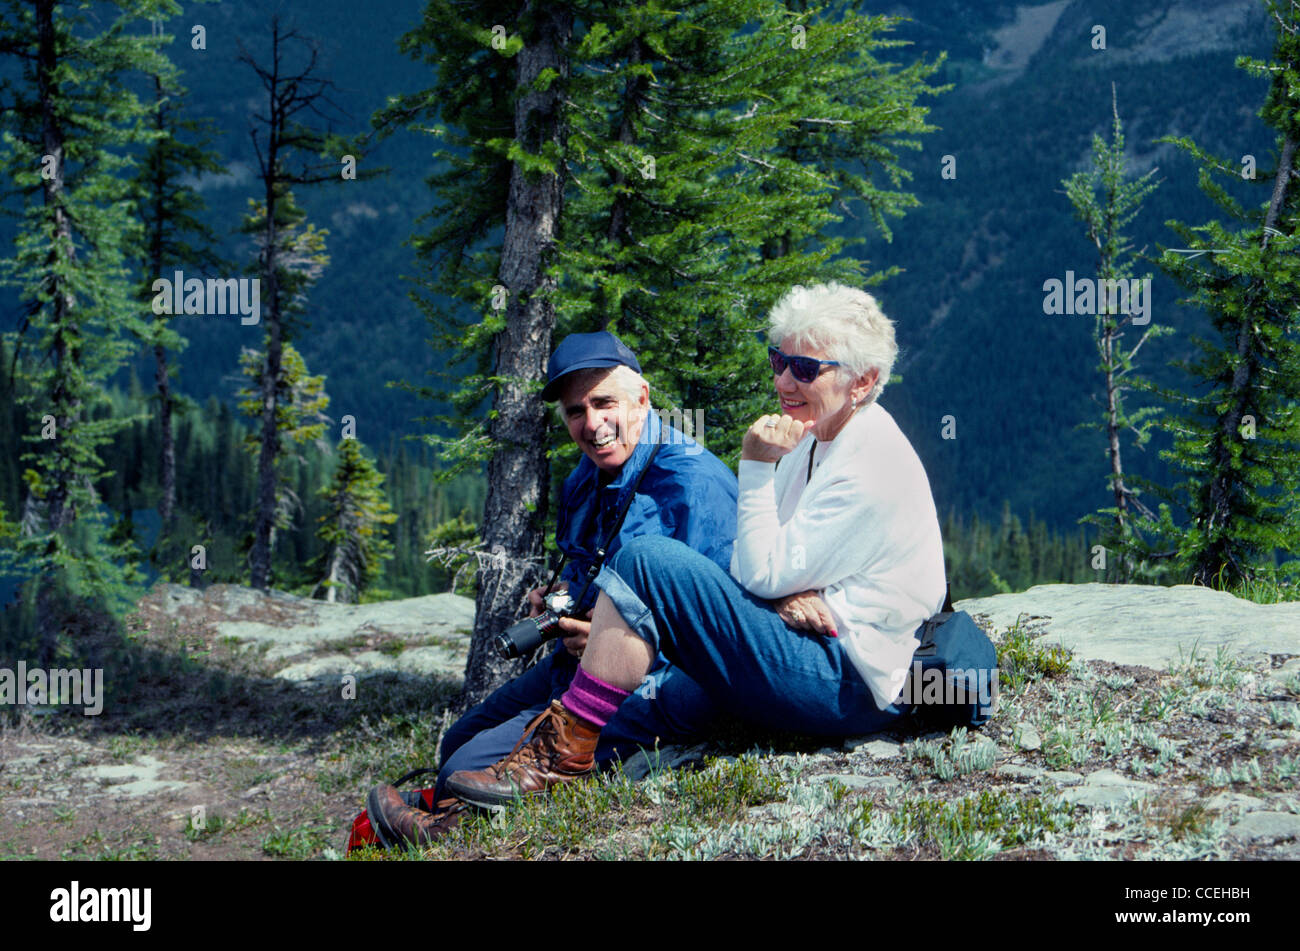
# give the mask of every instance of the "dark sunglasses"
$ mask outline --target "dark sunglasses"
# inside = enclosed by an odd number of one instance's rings
[[[840,366],[839,361],[826,361],[804,356],[793,356],[785,354],[775,347],[769,345],[768,350],[770,363],[774,373],[779,376],[783,373],[788,366],[795,380],[802,383],[811,383],[821,374],[823,366]]]

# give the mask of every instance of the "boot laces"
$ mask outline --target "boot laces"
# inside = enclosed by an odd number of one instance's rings
[[[516,766],[532,766],[542,758],[538,746],[547,753],[553,753],[557,730],[552,720],[559,717],[559,713],[549,707],[528,724],[511,753],[491,769],[502,779]]]

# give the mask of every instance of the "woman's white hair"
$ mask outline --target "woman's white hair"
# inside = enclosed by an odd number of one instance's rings
[[[629,402],[635,404],[639,401],[642,387],[648,385],[645,379],[630,367],[620,364],[611,368],[603,367],[589,368],[575,371],[566,378],[562,394],[569,392],[572,387],[577,387],[584,391],[588,390],[606,378],[617,387],[621,395]],[[565,412],[564,402],[562,398],[556,402],[556,414],[561,423],[567,426],[568,422]]]
[[[769,314],[769,341],[780,348],[782,341],[793,340],[793,345],[820,350],[830,359],[842,364],[836,370],[842,383],[855,380],[874,369],[879,371],[878,378],[865,403],[876,400],[890,376],[898,351],[893,322],[883,314],[876,299],[862,290],[836,283],[806,287],[797,284],[775,304]]]

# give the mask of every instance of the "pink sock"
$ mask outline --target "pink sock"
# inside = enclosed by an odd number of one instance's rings
[[[591,675],[580,667],[567,691],[561,698],[562,704],[573,713],[597,727],[602,728],[613,718],[623,700],[628,697],[630,693]]]

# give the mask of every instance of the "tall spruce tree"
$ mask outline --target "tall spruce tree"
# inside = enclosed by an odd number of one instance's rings
[[[143,276],[141,300],[151,301],[153,280],[170,276],[174,267],[216,268],[223,264],[213,250],[217,237],[200,217],[206,205],[192,183],[204,173],[224,173],[218,154],[209,147],[215,133],[211,122],[188,117],[184,106],[186,93],[171,62],[166,70],[151,75],[152,95],[151,127],[157,136],[142,158],[136,179],[138,215],[143,225],[142,241],[136,252]],[[186,339],[171,326],[168,314],[158,313],[148,325],[144,343],[154,354],[159,427],[160,481],[159,513],[166,531],[172,519],[176,497],[176,465],[173,414],[184,405],[171,388],[175,365],[169,366],[168,356],[184,349]],[[173,39],[158,23],[156,33],[167,43]]]
[[[483,547],[497,556],[480,565],[475,631],[463,703],[480,697],[509,672],[487,652],[491,639],[519,610],[548,525],[548,441],[568,460],[574,451],[548,428],[538,395],[553,339],[571,332],[608,327],[639,351],[659,405],[712,414],[703,441],[726,456],[738,443],[740,430],[764,404],[768,373],[758,336],[764,308],[791,285],[835,278],[867,283],[857,262],[836,257],[844,243],[828,235],[841,205],[858,199],[880,220],[905,208],[908,196],[873,185],[873,176],[903,177],[890,149],[903,135],[926,130],[918,98],[934,65],[898,69],[869,55],[892,20],[863,17],[845,6],[799,13],[771,0],[650,4],[491,2],[469,8],[449,0],[430,0],[422,23],[403,38],[402,48],[436,70],[432,87],[396,100],[375,119],[380,126],[418,125],[436,132],[438,171],[427,180],[436,197],[431,230],[412,241],[433,272],[416,298],[439,330],[438,345],[466,354],[468,366],[453,367],[450,392],[415,387],[425,395],[450,397],[457,436],[440,442],[453,472],[486,461],[489,491],[479,529]],[[866,168],[858,175],[839,161],[850,155]]]
[[[1241,57],[1236,65],[1270,82],[1260,118],[1276,132],[1277,166],[1255,180],[1268,197],[1255,207],[1241,205],[1215,177],[1242,179],[1242,164],[1211,155],[1186,137],[1172,140],[1200,162],[1200,187],[1237,224],[1234,228],[1215,220],[1197,227],[1170,221],[1190,256],[1166,249],[1160,263],[1190,293],[1185,302],[1205,309],[1220,340],[1198,340],[1200,359],[1181,366],[1193,376],[1197,391],[1187,394],[1161,391],[1182,407],[1182,414],[1167,423],[1175,441],[1166,456],[1181,479],[1166,496],[1186,508],[1186,521],[1176,525],[1167,501],[1153,527],[1175,542],[1177,567],[1194,584],[1233,587],[1272,569],[1277,551],[1300,557],[1300,344],[1300,178],[1296,166],[1296,149],[1300,136],[1300,0],[1276,0],[1267,4],[1277,37],[1269,63]]]
[[[31,575],[26,594],[33,601],[40,662],[51,660],[70,601],[81,611],[122,605],[127,599],[135,553],[120,545],[108,545],[95,483],[105,475],[98,450],[129,419],[95,418],[92,410],[103,401],[103,384],[131,351],[124,333],[142,325],[124,260],[133,236],[129,189],[130,151],[150,142],[146,107],[131,90],[131,75],[163,69],[156,39],[132,31],[148,19],[173,15],[177,8],[168,0],[116,0],[97,11],[111,14],[107,26],[87,4],[8,0],[0,8],[0,52],[16,59],[21,78],[7,85],[0,174],[20,197],[22,208],[14,255],[0,262],[0,280],[17,289],[25,310],[21,329],[37,359],[21,362],[31,422],[22,537],[18,543],[19,565]]]
[[[1144,199],[1158,187],[1155,168],[1135,179],[1129,180],[1122,125],[1112,84],[1112,126],[1109,144],[1098,135],[1093,136],[1091,168],[1063,181],[1067,195],[1097,252],[1096,276],[1105,299],[1098,302],[1094,336],[1102,379],[1102,422],[1084,425],[1104,432],[1109,466],[1107,480],[1114,504],[1080,520],[1100,526],[1102,543],[1114,557],[1113,572],[1124,583],[1132,580],[1141,562],[1142,539],[1135,537],[1129,511],[1135,508],[1148,519],[1154,515],[1142,502],[1131,478],[1126,481],[1122,453],[1122,437],[1131,432],[1136,447],[1145,447],[1160,408],[1148,405],[1134,410],[1127,405],[1126,395],[1142,382],[1132,377],[1134,359],[1147,340],[1173,332],[1162,323],[1148,323],[1130,347],[1123,340],[1138,316],[1129,283],[1133,273],[1131,242],[1124,230],[1137,217]],[[1148,296],[1146,318],[1150,320]]]
[[[269,57],[263,64],[241,46],[240,61],[254,71],[265,95],[265,111],[250,117],[250,133],[256,153],[263,194],[243,228],[254,235],[259,253],[254,271],[261,283],[262,318],[266,329],[264,364],[260,377],[259,483],[250,563],[250,584],[262,590],[270,584],[272,536],[277,522],[277,503],[284,498],[277,468],[281,450],[278,407],[285,388],[284,350],[304,312],[306,291],[328,259],[323,255],[323,232],[305,224],[305,213],[294,204],[291,187],[340,180],[341,149],[329,130],[304,123],[306,115],[329,122],[331,83],[317,74],[317,49],[298,32],[283,25],[278,16],[271,20]]]
[[[316,596],[323,588],[326,601],[356,602],[367,589],[371,588],[380,576],[384,562],[393,557],[393,546],[384,536],[384,527],[398,520],[385,499],[383,487],[384,477],[365,456],[357,438],[343,438],[337,446],[338,460],[331,484],[322,488],[319,494],[329,507],[316,534],[327,547],[313,567],[319,581],[312,595]]]
[[[325,429],[331,420],[324,412],[330,398],[324,391],[324,376],[311,376],[302,357],[291,343],[282,344],[280,368],[274,384],[275,398],[275,455],[272,461],[274,496],[268,553],[273,552],[277,532],[285,531],[292,527],[294,515],[302,509],[301,496],[293,487],[289,465],[304,462],[300,449],[311,442],[321,451],[328,447],[323,440]],[[269,370],[266,353],[245,348],[240,355],[241,369],[251,383],[237,393],[240,408],[256,425],[261,422]],[[260,428],[245,436],[245,449],[259,458],[259,487],[264,439]]]

